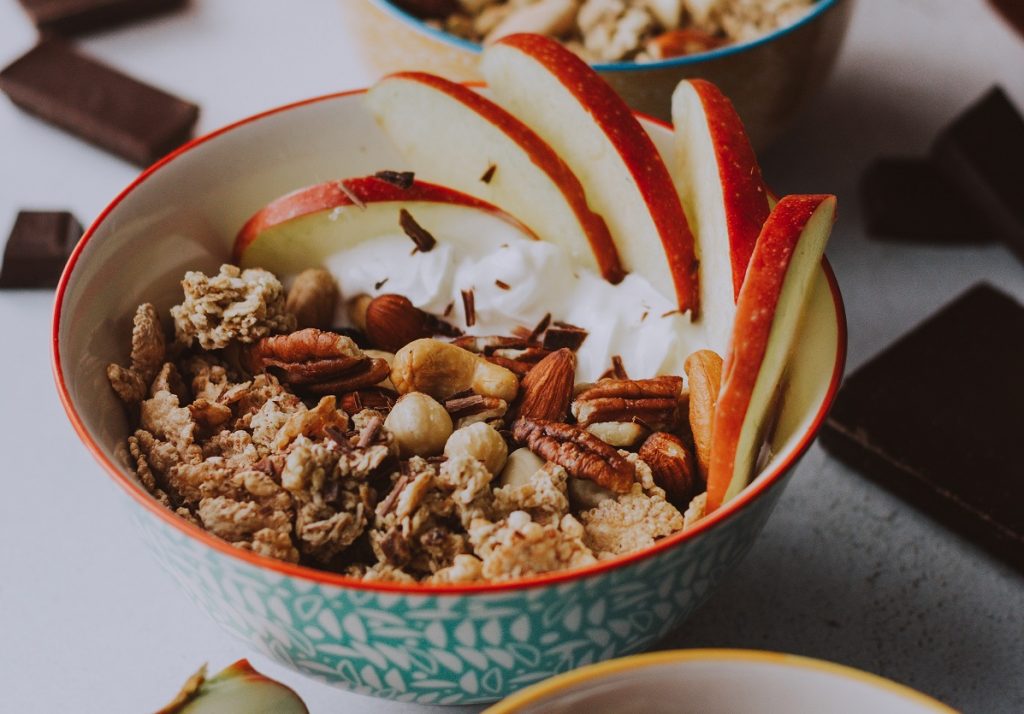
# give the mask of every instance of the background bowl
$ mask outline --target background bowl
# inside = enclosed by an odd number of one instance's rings
[[[953,710],[920,693],[886,679],[851,668],[819,660],[784,654],[742,650],[703,650],[697,649],[654,653],[620,659],[584,668],[532,687],[487,710],[484,714],[522,714],[581,711],[591,714],[609,714],[627,711],[641,711],[647,714],[672,714],[685,709],[703,714],[764,714],[769,711],[790,714],[863,714],[956,714]]]
[[[851,17],[854,0],[819,0],[815,7],[800,21],[750,42],[732,45],[711,52],[647,63],[619,62],[593,66],[635,109],[666,121],[670,119],[670,96],[675,87],[683,78],[704,78],[717,84],[733,101],[756,148],[762,149],[787,127],[806,102],[825,81],[835,61]],[[342,3],[346,23],[352,30],[351,35],[372,67],[381,74],[415,68],[463,81],[481,79],[476,70],[479,45],[435,29],[385,0],[358,0]]]
[[[536,681],[579,666],[644,649],[678,625],[750,548],[777,500],[788,475],[814,437],[837,388],[845,354],[845,327],[840,295],[826,263],[817,279],[784,395],[771,462],[746,492],[687,533],[668,538],[646,551],[574,571],[505,584],[464,587],[371,584],[261,557],[226,544],[165,510],[140,487],[126,462],[127,419],[104,377],[107,363],[126,361],[134,307],[151,300],[162,313],[181,299],[180,279],[188,268],[212,272],[230,256],[234,234],[249,216],[270,200],[303,185],[404,166],[363,106],[360,92],[312,99],[255,116],[193,142],[146,171],[105,209],[77,246],[58,288],[54,318],[54,371],[61,398],[78,435],[128,496],[132,515],[157,558],[217,623],[255,648],[312,677],[362,693],[410,701],[453,704],[492,701]],[[663,153],[671,146],[669,128],[646,119],[644,124]]]

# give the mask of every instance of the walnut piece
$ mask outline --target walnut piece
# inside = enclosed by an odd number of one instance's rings
[[[233,341],[250,343],[277,332],[287,332],[295,329],[295,317],[286,310],[284,290],[280,282],[272,273],[258,268],[242,270],[237,266],[226,264],[221,266],[219,273],[211,277],[197,271],[187,272],[182,282],[185,295],[183,303],[171,309],[178,341],[189,347],[197,339],[202,348],[210,350],[223,348]]]
[[[269,370],[278,375],[282,382],[300,391],[311,394],[328,394],[350,391],[372,386],[387,378],[390,367],[385,359],[372,358],[363,353],[350,337],[313,328],[308,328],[294,332],[261,339],[244,352],[243,363],[253,373]]]

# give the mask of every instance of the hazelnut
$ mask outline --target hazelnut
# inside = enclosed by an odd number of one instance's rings
[[[348,313],[349,319],[353,326],[362,331],[366,330],[366,316],[368,307],[373,298],[365,294],[361,294],[348,301]]]
[[[412,392],[400,397],[386,418],[384,425],[393,435],[398,445],[401,458],[407,458],[413,456],[431,456],[441,453],[453,430],[451,418],[443,406],[428,395],[418,392]]]
[[[339,289],[332,275],[325,269],[307,269],[296,277],[288,293],[286,301],[286,310],[296,316],[298,329],[311,327],[326,329],[332,327],[336,305],[340,296]]]
[[[444,454],[449,457],[464,455],[472,457],[480,461],[489,472],[494,474],[500,473],[505,465],[508,455],[508,449],[504,439],[494,428],[483,422],[478,422],[454,431],[448,439],[444,447]]]

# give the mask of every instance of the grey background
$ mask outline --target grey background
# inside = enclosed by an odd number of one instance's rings
[[[283,669],[226,637],[194,606],[137,542],[119,491],[78,443],[56,398],[49,369],[50,292],[0,293],[0,374],[4,374],[0,410],[0,677],[5,711],[153,711],[204,660],[216,669],[242,656],[297,689],[313,711],[402,711],[402,707],[336,691]],[[758,544],[709,602],[662,647],[746,647],[779,650],[829,659],[905,682],[970,713],[1024,712],[1024,578],[836,462],[815,445],[804,459]],[[861,0],[836,73],[793,130],[763,157],[764,172],[777,192],[834,192],[840,196],[841,217],[828,251],[844,294],[850,323],[850,368],[856,366],[976,280],[988,280],[1024,300],[1024,267],[1002,247],[942,249],[881,244],[864,238],[855,188],[861,169],[876,155],[923,153],[936,129],[996,80],[1024,107],[1024,44],[979,0]],[[303,0],[301,14],[289,0],[193,0],[189,11],[88,38],[87,50],[202,105],[201,133],[278,103],[366,84],[372,77],[345,39],[338,3],[360,0]],[[5,237],[18,208],[69,207],[86,223],[136,174],[134,168],[26,116],[0,99],[0,234]],[[13,0],[0,1],[0,63],[6,64],[31,46],[35,32]]]

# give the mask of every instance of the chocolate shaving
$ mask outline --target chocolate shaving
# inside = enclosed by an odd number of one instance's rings
[[[400,225],[404,232],[411,238],[415,245],[417,250],[424,252],[428,252],[433,249],[436,244],[436,239],[413,218],[409,211],[404,208],[400,210]]]
[[[376,439],[380,432],[383,425],[383,419],[379,416],[373,416],[363,428],[359,435],[357,447],[364,448],[370,445]]]
[[[645,321],[649,314],[649,311],[644,311],[640,319],[641,322]]]
[[[494,176],[497,168],[497,164],[491,164],[480,178],[483,183],[488,184],[490,183]]]
[[[507,283],[499,279],[495,279],[495,285],[499,288],[503,290],[510,290],[511,286]]]
[[[336,182],[339,188],[351,202],[354,205],[361,209],[365,210],[366,205],[346,184],[343,180]]]
[[[375,173],[374,176],[379,179],[404,190],[408,189],[413,185],[415,178],[414,172],[406,171],[401,172],[390,170],[382,170]]]
[[[330,438],[338,444],[343,451],[351,451],[351,446],[348,435],[335,425],[330,425],[323,428],[324,433]]]
[[[533,342],[537,341],[541,334],[545,332],[551,323],[551,314],[547,313],[534,328],[530,333],[527,339],[528,342]]]
[[[556,322],[552,327],[548,328],[544,335],[543,349],[554,351],[563,348],[567,348],[573,351],[578,350],[588,336],[588,332],[582,328],[565,323]]]
[[[454,301],[448,303],[443,313],[443,317],[449,317],[453,311],[455,305]]]
[[[402,461],[400,467],[402,474],[396,482],[386,498],[379,503],[376,509],[376,513],[379,517],[383,517],[391,510],[405,486],[409,483],[411,472],[407,461]]]
[[[475,296],[474,291],[472,289],[461,291],[461,294],[464,308],[466,327],[472,327],[476,321],[475,302]]]
[[[389,281],[389,277],[386,277],[374,283],[374,289],[379,290]]]
[[[681,311],[678,309],[673,309],[675,310],[670,310],[664,313],[662,313],[660,317],[664,318],[667,317],[677,314],[681,314]]]
[[[628,375],[624,367],[623,361],[620,355],[614,355],[611,357],[612,367],[612,372],[617,379],[629,379]]]

